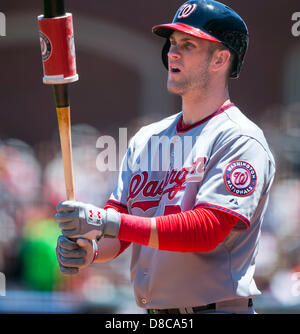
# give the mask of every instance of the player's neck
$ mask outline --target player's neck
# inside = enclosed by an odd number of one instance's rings
[[[222,93],[218,94],[201,94],[185,96],[182,96],[182,102],[183,120],[184,124],[193,124],[200,121],[210,115],[216,111],[221,107],[226,104],[230,103],[230,99],[228,89],[225,89]]]

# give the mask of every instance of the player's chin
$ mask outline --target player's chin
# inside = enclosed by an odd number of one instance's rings
[[[177,95],[183,95],[183,89],[182,85],[179,84],[179,83],[169,79],[167,84],[167,88],[170,93]]]

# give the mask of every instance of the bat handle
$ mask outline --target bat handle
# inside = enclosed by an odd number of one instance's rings
[[[59,130],[63,163],[64,169],[65,186],[66,192],[66,196],[68,200],[75,200],[74,181],[73,173],[72,156],[71,128],[70,113],[70,106],[65,107],[56,107]]]
[[[74,179],[73,173],[72,152],[71,129],[71,112],[69,100],[68,87],[65,83],[60,85],[53,85],[55,99],[58,124],[60,139],[62,156],[65,182],[66,196],[67,200],[75,200]],[[68,238],[76,243],[77,238]]]
[[[72,160],[72,152],[71,131],[70,110],[70,106],[65,107],[56,107],[59,130],[61,146],[62,157],[64,170],[64,174],[66,194],[67,200],[75,200],[74,182]],[[68,238],[76,243],[77,238]]]

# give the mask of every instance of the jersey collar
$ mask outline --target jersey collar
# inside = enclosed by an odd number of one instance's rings
[[[183,122],[183,115],[181,115],[178,121],[177,126],[177,132],[182,133],[186,132],[206,122],[212,118],[220,114],[226,110],[236,105],[233,104],[235,103],[230,103],[226,105],[221,107],[215,112],[203,119],[193,124],[185,125]]]

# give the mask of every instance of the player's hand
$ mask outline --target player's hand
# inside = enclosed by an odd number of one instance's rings
[[[77,274],[79,270],[91,264],[94,258],[95,251],[95,247],[91,240],[83,239],[77,239],[76,243],[75,241],[70,240],[63,236],[59,236],[57,241],[56,254],[60,269],[61,272],[65,275],[72,275]]]
[[[75,201],[62,201],[57,206],[57,212],[55,216],[55,220],[59,225],[64,236],[70,238],[86,238],[92,240],[96,240],[103,236],[117,237],[119,233],[120,223],[120,214],[114,210],[105,210],[101,208],[98,208],[93,205]]]

